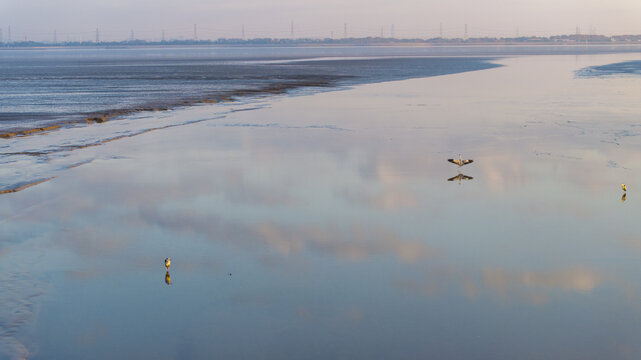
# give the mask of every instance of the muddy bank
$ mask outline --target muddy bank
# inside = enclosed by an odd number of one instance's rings
[[[211,104],[235,101],[242,98],[255,97],[283,94],[287,92],[298,88],[315,87],[323,88],[335,86],[339,80],[350,78],[346,76],[319,76],[298,81],[269,84],[258,88],[238,89],[207,94],[198,98],[189,98],[173,101],[162,102],[160,101],[130,108],[114,109],[103,111],[72,115],[73,120],[60,120],[49,126],[28,127],[0,130],[0,138],[9,138],[41,134],[68,126],[77,126],[83,124],[100,124],[127,115],[140,112],[155,112],[202,104]]]

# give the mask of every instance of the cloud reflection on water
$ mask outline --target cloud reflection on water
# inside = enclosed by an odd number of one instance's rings
[[[555,290],[561,290],[578,293],[584,293],[591,292],[605,280],[603,275],[591,270],[583,268],[574,268],[570,269],[563,269],[555,271],[538,272],[528,271],[509,271],[505,269],[483,269],[483,281],[486,286],[500,296],[505,297],[516,294],[523,297],[536,304],[541,304],[548,301],[548,294]]]
[[[353,225],[347,228],[342,228],[338,226],[289,226],[272,222],[262,222],[252,226],[225,221],[220,218],[191,213],[181,213],[163,214],[149,209],[143,215],[143,219],[150,225],[160,226],[166,230],[179,233],[199,236],[203,236],[211,241],[221,241],[229,245],[238,246],[249,249],[266,247],[283,255],[294,255],[299,254],[304,250],[310,250],[332,255],[340,259],[356,260],[369,258],[378,255],[393,255],[403,262],[413,263],[430,255],[434,252],[422,242],[404,239],[397,234],[378,226]]]
[[[5,228],[0,246],[0,258],[24,260],[25,238],[48,251],[41,265],[47,272],[63,271],[63,280],[55,279],[75,292],[109,277],[112,272],[151,273],[150,284],[166,287],[160,282],[159,261],[169,255],[175,259],[181,280],[175,284],[185,290],[194,281],[195,294],[209,287],[243,311],[265,308],[251,315],[273,316],[274,309],[312,321],[329,313],[364,323],[388,311],[385,301],[403,308],[389,317],[414,321],[415,309],[425,310],[427,302],[436,301],[433,308],[451,305],[455,313],[466,310],[444,295],[454,295],[484,309],[500,308],[505,302],[516,306],[554,304],[545,308],[556,319],[556,311],[597,296],[623,314],[638,312],[638,286],[634,285],[639,234],[630,225],[638,208],[634,201],[620,202],[620,182],[638,183],[638,170],[625,170],[641,158],[641,152],[626,146],[626,152],[611,144],[600,143],[603,133],[554,137],[559,127],[547,121],[525,128],[516,125],[539,113],[525,111],[525,116],[506,105],[504,98],[484,103],[457,94],[468,90],[462,84],[486,84],[484,74],[466,74],[477,81],[431,78],[427,87],[423,80],[404,85],[426,105],[414,113],[400,112],[396,97],[378,96],[376,88],[358,89],[349,97],[350,104],[341,104],[343,94],[320,94],[317,98],[289,99],[273,108],[230,115],[225,122],[257,123],[277,113],[282,124],[302,123],[296,128],[193,125],[100,146],[101,152],[136,156],[96,161],[68,171],[63,176],[5,199],[0,205]],[[455,147],[474,157],[473,180],[458,188],[443,180],[451,176],[451,166],[444,160]],[[224,284],[238,283],[253,277],[243,290],[225,287],[212,275],[212,282],[198,277],[205,273],[208,276],[231,264],[252,271]],[[29,299],[31,286],[42,287],[33,277],[14,283],[16,300]],[[343,123],[353,132],[304,127],[310,124]],[[9,312],[0,311],[0,320],[15,321],[13,312],[23,303],[2,300],[9,304]],[[351,297],[349,301],[337,296],[328,305],[309,294],[335,293]],[[455,92],[456,107],[429,91]],[[121,277],[131,281],[128,290],[144,300],[146,295],[131,290],[147,278]],[[518,123],[500,123],[493,116],[518,117]],[[336,118],[327,119],[326,108],[337,105]],[[389,128],[390,113],[404,115]],[[204,315],[214,317],[219,310],[207,307]],[[621,167],[608,167],[607,160],[616,158]],[[618,303],[621,293],[631,300],[624,306]],[[449,108],[451,118],[438,113],[440,108]],[[426,124],[443,125],[436,129],[418,126]],[[277,275],[267,269],[286,269]],[[561,127],[563,131],[577,132],[576,128]],[[313,276],[323,272],[331,280]],[[531,98],[521,97],[519,107]],[[281,298],[281,289],[292,291]],[[432,100],[445,101],[440,107]]]
[[[474,299],[480,296],[489,296],[497,300],[506,299],[514,300],[521,299],[533,305],[541,305],[549,302],[552,295],[557,296],[558,291],[568,292],[580,295],[591,292],[604,283],[607,279],[603,274],[585,267],[559,269],[550,271],[532,271],[512,270],[501,268],[484,268],[479,275],[451,268],[431,269],[422,280],[398,279],[394,283],[399,290],[422,293],[427,296],[435,296],[443,293],[454,287],[469,299]]]

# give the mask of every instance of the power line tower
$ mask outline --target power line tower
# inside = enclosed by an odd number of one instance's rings
[[[344,23],[344,38],[347,38],[347,23]]]
[[[465,24],[464,31],[464,40],[467,40],[468,38],[468,26],[469,25]]]
[[[1,45],[4,41],[3,35],[3,31],[1,27],[0,30],[0,43]]]
[[[57,32],[54,28],[53,41],[54,42],[52,43],[57,44]]]
[[[290,35],[293,40],[294,38],[294,23],[292,19],[290,29]]]
[[[245,37],[245,27],[243,23],[241,29],[242,38],[244,41]]]
[[[163,28],[161,31],[161,41],[164,42],[165,42],[165,31]]]
[[[194,24],[194,32],[193,37],[196,42],[198,40],[197,31],[197,24]]]
[[[96,28],[95,33],[95,42],[96,44],[100,42],[99,34],[99,30],[100,29]]]
[[[442,23],[439,23],[439,38],[443,38],[443,30]]]
[[[380,37],[383,38],[384,38],[384,28],[385,27],[381,26],[380,31]]]
[[[7,39],[7,43],[11,43],[12,42],[11,33],[11,28],[12,27],[8,26],[8,32]]]
[[[395,26],[393,23],[391,26],[390,32],[390,36],[391,38],[395,38]]]

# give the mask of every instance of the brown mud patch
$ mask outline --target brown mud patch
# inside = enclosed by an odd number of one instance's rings
[[[10,189],[0,190],[0,194],[5,194],[18,192],[25,189],[45,182],[55,178],[56,177],[51,177],[49,178],[43,179],[33,182],[26,184],[21,185],[15,188]]]
[[[199,98],[177,100],[160,104],[156,103],[121,109],[115,109],[98,112],[86,113],[82,115],[85,124],[91,125],[104,123],[115,118],[124,116],[140,112],[154,112],[163,111],[201,104],[212,104],[236,101],[241,98],[254,97],[263,97],[274,95],[284,94],[290,91],[298,88],[313,87],[330,87],[335,85],[339,77],[324,76],[310,80],[304,80],[271,84],[262,87],[251,89],[245,89],[229,90],[207,95]],[[0,139],[5,139],[35,135],[39,135],[68,126],[82,123],[82,120],[75,120],[71,121],[61,121],[52,126],[0,131]]]

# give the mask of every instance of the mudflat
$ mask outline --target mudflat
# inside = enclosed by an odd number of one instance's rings
[[[641,351],[641,284],[641,226],[641,127],[640,78],[635,73],[599,73],[596,67],[639,59],[637,54],[512,57],[492,60],[503,66],[457,74],[364,85],[301,96],[280,95],[239,103],[210,104],[149,114],[160,122],[181,118],[178,124],[66,152],[46,163],[62,167],[51,180],[0,197],[0,325],[0,350],[10,358],[160,358],[370,359],[571,358],[637,359]],[[446,160],[460,156],[475,161],[459,168]],[[167,271],[163,259],[171,257],[171,266]],[[621,183],[628,185],[624,198]]]

